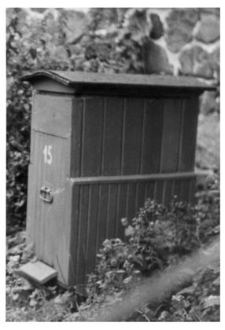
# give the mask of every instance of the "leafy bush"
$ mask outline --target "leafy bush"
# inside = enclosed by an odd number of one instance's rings
[[[175,197],[167,207],[150,199],[147,200],[143,208],[142,207],[135,218],[129,223],[127,219],[122,219],[128,241],[123,243],[120,239],[108,239],[104,241],[102,247],[97,255],[98,260],[95,273],[90,275],[89,274],[87,288],[89,297],[87,301],[92,302],[100,296],[104,299],[104,296],[127,289],[137,280],[142,276],[148,276],[174,263],[182,256],[187,255],[198,247],[207,242],[211,237],[219,232],[220,212],[220,198],[219,194],[218,179],[211,188],[212,189],[203,191],[197,195],[198,201],[195,206],[179,201]]]

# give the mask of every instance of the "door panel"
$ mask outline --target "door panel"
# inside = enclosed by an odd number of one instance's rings
[[[66,180],[69,170],[69,140],[64,138],[51,135],[35,131],[34,134],[34,145],[35,151],[33,165],[32,177],[33,185],[30,185],[30,189],[34,189],[33,198],[35,202],[33,203],[34,207],[33,213],[35,224],[35,232],[34,236],[35,250],[38,258],[53,266],[53,262],[61,255],[60,248],[60,240],[66,235],[65,214],[65,206],[66,202],[65,198]]]

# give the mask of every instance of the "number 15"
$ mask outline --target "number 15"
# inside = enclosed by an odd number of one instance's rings
[[[52,146],[50,145],[45,145],[43,152],[44,156],[44,162],[50,165],[51,165],[53,159],[51,149],[52,151]]]

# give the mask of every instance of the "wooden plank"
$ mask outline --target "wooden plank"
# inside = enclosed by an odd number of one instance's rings
[[[99,190],[99,204],[98,209],[99,207],[98,214],[98,226],[97,245],[97,249],[99,249],[103,242],[106,238],[106,228],[107,224],[108,206],[108,185],[100,185]]]
[[[146,182],[146,189],[145,187],[146,191],[146,197],[152,199],[154,198],[154,182]]]
[[[196,203],[196,199],[195,195],[196,191],[196,178],[192,178],[190,181],[190,187],[189,196],[189,200],[191,204],[195,204]]]
[[[116,210],[116,217],[115,215],[116,220],[115,227],[115,237],[121,237],[121,229],[120,231],[121,223],[121,219],[119,217],[119,205],[120,195],[120,191],[121,187],[120,184],[117,184],[117,193]],[[123,236],[123,231],[122,234]]]
[[[142,134],[143,112],[143,100],[139,99],[127,99],[125,104],[126,112],[125,121],[124,152],[123,156],[124,158],[123,165],[122,174],[140,174],[140,162],[141,152]]]
[[[121,159],[122,137],[123,110],[123,98],[105,98],[105,120],[104,135],[103,140],[104,138],[103,159],[103,167],[102,171],[103,175],[119,175],[121,172]]]
[[[57,277],[58,272],[56,270],[42,262],[38,261],[33,263],[31,262],[30,262],[20,267],[17,273],[23,276],[23,275],[27,278],[29,279],[30,278],[37,282],[41,284],[43,284],[56,277]]]
[[[181,189],[181,180],[174,180],[174,188],[173,193],[175,197],[176,195],[179,201],[181,200],[181,193],[180,195]]]
[[[44,228],[45,220],[43,216],[44,211],[43,204],[40,200],[39,195],[41,185],[42,187],[44,171],[43,170],[44,165],[43,164],[41,154],[43,149],[41,140],[42,134],[38,132],[35,132],[35,149],[36,151],[34,161],[35,166],[34,167],[35,171],[34,176],[34,180],[36,177],[37,181],[36,198],[35,212],[34,217],[35,215],[35,239],[34,243],[35,251],[36,256],[40,259],[44,259],[44,241],[45,233]]]
[[[39,78],[41,79],[36,80],[32,83],[34,88],[39,91],[51,92],[60,93],[66,94],[64,93],[70,94],[74,94],[74,89],[71,87],[63,85],[58,82],[45,77]]]
[[[121,224],[121,219],[126,217],[128,216],[126,212],[126,208],[127,194],[128,185],[125,183],[119,185],[119,192],[118,209],[118,217],[119,221],[118,228],[118,237],[123,238],[124,236],[124,228]]]
[[[196,142],[197,130],[198,106],[199,101],[197,96],[192,98],[184,100],[184,115],[182,129],[181,150],[179,160],[179,171],[193,171],[195,163],[195,152]]]
[[[116,224],[117,218],[116,220],[117,212],[117,191],[118,189],[117,184],[109,184],[108,187],[108,205],[107,224],[107,233],[106,237],[109,238],[115,238],[116,232]]]
[[[73,100],[72,117],[72,125],[71,146],[71,168],[70,173],[71,173],[70,177],[76,177],[81,175],[81,166],[82,138],[83,116],[83,99],[81,98],[74,98]]]
[[[88,225],[87,240],[87,262],[86,273],[88,274],[94,271],[96,255],[97,251],[97,243],[96,241],[97,237],[98,215],[98,207],[99,193],[99,189],[98,185],[94,185],[89,187],[90,191],[89,206]]]
[[[34,166],[30,164],[29,166],[28,175],[28,181],[27,208],[27,216],[26,223],[27,227],[26,228],[28,235],[28,239],[30,243],[34,243],[35,239],[35,227],[36,223],[35,219],[35,215],[36,207],[35,209],[36,199],[36,190],[37,190],[35,178],[34,173]]]
[[[82,165],[81,172],[82,176],[97,176],[101,174],[101,164],[102,154],[101,156],[102,148],[102,123],[103,119],[104,105],[103,98],[97,98],[91,97],[89,98],[85,98],[84,107],[83,131],[82,146],[83,144],[82,153]]]
[[[164,100],[165,104],[163,123],[163,134],[161,152],[162,152],[161,157],[160,171],[163,173],[176,172],[178,168],[179,144],[180,135],[181,113],[181,104],[182,106],[181,100],[172,99]]]
[[[63,137],[67,137],[70,133],[71,127],[71,117],[72,101],[72,97],[61,96],[43,95],[36,94],[34,97],[34,104],[32,113],[33,119],[32,123],[33,125],[32,129],[45,133]]]
[[[135,209],[139,210],[139,209],[144,207],[145,199],[145,188],[146,184],[143,182],[138,182],[137,185],[137,203],[136,201],[137,208]]]
[[[89,186],[85,185],[87,186],[82,186],[80,192],[80,204],[79,208],[80,212],[79,217],[78,242],[77,253],[76,275],[76,279],[78,284],[84,283],[85,279],[85,274],[87,263],[87,232],[88,218],[89,196]]]
[[[177,172],[175,173],[164,173],[145,175],[124,175],[118,176],[96,177],[74,178],[69,179],[73,183],[80,184],[94,184],[98,183],[123,182],[132,182],[147,181],[151,180],[152,181],[158,180],[177,179],[182,179],[195,177],[197,175],[193,172]]]
[[[89,84],[92,88],[95,85],[105,85],[108,87],[114,84],[122,87],[123,85],[131,87],[131,86],[138,87],[142,86],[163,87],[181,89],[185,88],[189,89],[202,90],[210,90],[215,89],[215,87],[208,85],[193,77],[179,77],[168,75],[159,75],[153,74],[149,75],[131,74],[119,74],[93,73],[89,73],[74,71],[46,71],[40,70],[29,74],[24,75],[21,79],[22,80],[30,81],[34,83],[39,79],[45,79],[49,78],[58,82],[66,86],[71,86],[79,84],[85,85]]]
[[[69,238],[70,246],[69,250],[70,252],[70,256],[69,277],[69,285],[73,285],[77,281],[76,276],[76,271],[78,266],[77,257],[78,246],[79,238],[79,225],[80,217],[81,195],[81,191],[80,193],[81,188],[79,185],[73,184],[72,185],[72,192],[71,197],[72,201],[71,206],[71,217],[70,236],[70,240]]]
[[[145,99],[145,111],[143,133],[144,133],[143,140],[141,162],[141,174],[157,173],[159,172],[161,144],[162,140],[163,114],[164,103],[163,100],[157,99],[149,99],[151,100]]]
[[[160,181],[156,181],[155,186],[154,196],[154,200],[159,203],[162,203],[163,201],[163,197],[164,181],[162,180],[158,180]]]
[[[190,188],[190,180],[182,180],[181,183],[181,200],[187,202],[189,202]]]
[[[165,205],[168,205],[171,201],[173,197],[173,184],[172,180],[166,180],[165,183],[165,187],[164,202]]]
[[[130,220],[134,217],[135,217],[137,211],[136,206],[136,202],[135,204],[136,199],[136,195],[137,185],[136,183],[129,183],[129,187],[128,202],[128,217]]]

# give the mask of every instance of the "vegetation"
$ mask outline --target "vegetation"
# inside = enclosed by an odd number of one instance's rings
[[[8,238],[7,267],[7,321],[90,321],[95,319],[102,308],[108,308],[112,305],[123,300],[127,293],[148,277],[151,284],[151,277],[160,274],[174,266],[180,260],[189,256],[191,252],[203,247],[219,235],[220,229],[219,221],[220,211],[220,201],[218,179],[212,182],[209,190],[203,191],[198,194],[198,203],[194,206],[173,200],[168,208],[149,199],[146,202],[144,207],[139,211],[130,224],[127,220],[121,219],[128,239],[124,242],[118,238],[104,241],[102,247],[97,255],[97,263],[95,273],[88,275],[86,288],[75,287],[64,290],[51,280],[46,286],[38,285],[20,277],[17,271],[20,265],[33,258],[31,247],[26,246],[24,233],[18,234]],[[184,321],[219,321],[219,255],[215,255],[214,263],[209,267],[200,268],[196,274],[185,268],[186,273],[190,275],[175,288],[164,298],[152,303],[146,303],[137,310],[133,311],[127,321]]]

